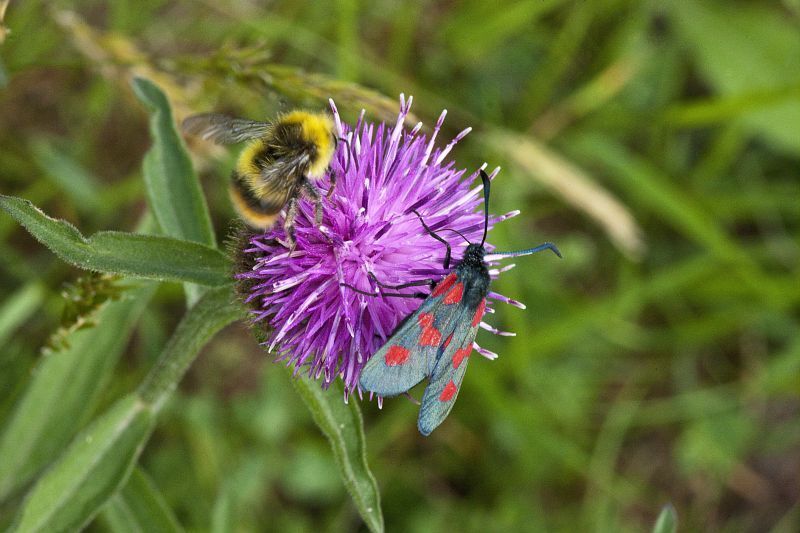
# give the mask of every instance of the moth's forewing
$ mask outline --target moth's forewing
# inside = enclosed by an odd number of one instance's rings
[[[456,273],[452,272],[435,286],[431,293],[414,313],[401,323],[397,330],[369,360],[361,371],[359,382],[362,389],[382,396],[393,396],[406,392],[415,386],[425,377],[431,374],[438,357],[443,339],[436,339],[432,334],[428,317],[438,315],[447,292],[457,281]]]

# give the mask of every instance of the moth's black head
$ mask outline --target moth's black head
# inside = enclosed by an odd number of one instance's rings
[[[459,274],[459,278],[464,284],[464,291],[462,303],[471,309],[477,308],[481,300],[487,296],[490,283],[490,278],[488,269],[484,262],[485,248],[479,244],[469,244],[465,251],[463,258],[457,267]]]
[[[483,266],[485,252],[485,248],[479,244],[469,244],[466,249],[462,261],[463,264],[474,266]]]

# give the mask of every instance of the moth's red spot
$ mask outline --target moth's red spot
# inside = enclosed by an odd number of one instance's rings
[[[417,318],[419,324],[424,328],[430,327],[433,323],[434,317],[431,313],[420,313]]]
[[[419,344],[423,346],[438,346],[441,342],[442,334],[435,328],[431,327],[425,329],[420,337]]]
[[[475,312],[471,325],[472,327],[476,327],[480,323],[481,319],[485,312],[486,304],[486,300],[482,299],[480,303]]]
[[[441,295],[446,291],[452,286],[456,279],[456,273],[451,273],[440,282],[434,289],[431,294],[432,297],[437,297]]]
[[[441,342],[442,335],[439,330],[432,326],[434,318],[432,314],[428,313],[420,313],[418,316],[418,322],[423,328],[419,341],[419,344],[423,346],[438,346]]]
[[[451,400],[457,391],[457,387],[452,380],[445,386],[438,400],[445,402]]]
[[[472,351],[472,345],[466,347],[458,349],[455,353],[453,359],[453,364],[454,370],[458,368],[465,358],[469,357]]]
[[[454,285],[445,296],[443,302],[445,304],[454,304],[460,302],[462,298],[464,288],[463,283],[458,282],[455,286]]]
[[[405,364],[408,360],[410,355],[410,351],[402,346],[396,345],[392,345],[387,352],[385,356],[385,362],[387,366],[397,366]]]
[[[444,342],[443,347],[445,349],[448,347],[453,337],[453,334],[451,333]]]

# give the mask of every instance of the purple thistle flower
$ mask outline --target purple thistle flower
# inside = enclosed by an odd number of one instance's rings
[[[358,387],[359,374],[367,359],[383,344],[400,322],[419,306],[419,300],[381,296],[370,274],[383,283],[395,285],[423,279],[441,280],[448,272],[442,268],[445,247],[426,232],[413,210],[417,210],[431,229],[452,234],[453,259],[459,260],[467,243],[448,229],[458,231],[473,242],[480,241],[483,230],[481,186],[472,187],[477,171],[468,176],[447,157],[456,143],[469,133],[471,127],[461,132],[443,148],[433,147],[447,112],[441,114],[430,138],[420,133],[421,123],[409,131],[404,125],[413,100],[401,96],[398,120],[393,126],[365,122],[363,110],[355,127],[342,123],[334,102],[330,102],[339,136],[348,140],[340,143],[329,170],[338,176],[333,197],[324,201],[323,227],[315,227],[313,207],[307,200],[300,201],[300,212],[296,220],[296,248],[291,254],[282,242],[286,238],[280,221],[272,230],[252,236],[244,253],[252,269],[237,275],[252,311],[254,323],[268,325],[265,346],[298,372],[305,366],[310,377],[322,377],[325,388],[339,375],[344,379],[346,396]],[[490,291],[489,298],[524,308],[520,303]],[[489,220],[489,226],[519,214],[517,210]],[[377,294],[373,297],[357,293],[342,284]],[[482,323],[483,328],[500,335],[512,335]],[[500,269],[490,266],[492,278],[514,265]],[[492,360],[495,354],[477,346],[478,352]],[[330,185],[327,176],[317,184],[324,190]],[[415,292],[412,287],[399,292]]]

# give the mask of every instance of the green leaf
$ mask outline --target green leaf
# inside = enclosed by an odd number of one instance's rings
[[[58,455],[87,420],[96,406],[99,395],[127,343],[134,326],[156,287],[151,285],[140,289],[119,301],[109,302],[97,314],[95,327],[75,331],[69,334],[69,347],[43,356],[0,437],[0,501],[28,482]]]
[[[196,174],[183,142],[176,129],[170,106],[166,96],[159,87],[147,79],[135,78],[133,82],[133,89],[139,99],[150,111],[150,129],[154,144],[144,157],[143,170],[150,205],[162,230],[169,236],[215,246],[215,238],[207,206]]]
[[[111,408],[77,436],[58,462],[41,477],[25,500],[19,513],[15,531],[20,532],[76,531],[86,525],[114,492],[125,482],[154,425],[155,419],[153,409],[133,394],[113,404]]]
[[[380,495],[376,481],[367,464],[365,438],[361,413],[357,403],[352,399],[347,403],[343,403],[343,392],[338,382],[325,391],[314,381],[304,376],[294,379],[294,386],[309,409],[315,422],[329,439],[342,478],[362,518],[371,531],[378,532],[385,530],[380,503]]]
[[[17,531],[61,531],[78,529],[89,522],[126,481],[150,434],[159,410],[206,342],[220,329],[242,316],[242,309],[234,300],[232,290],[230,286],[208,290],[183,318],[161,355],[159,362],[136,393],[121,399],[76,437],[59,459],[37,482],[24,501],[17,518]]]
[[[127,483],[108,503],[102,510],[101,517],[111,531],[115,533],[173,533],[183,531],[172,511],[167,505],[162,495],[147,474],[140,468],[135,468]]]
[[[116,232],[99,232],[87,238],[68,222],[51,218],[25,199],[0,195],[0,206],[28,230],[38,240],[66,262],[83,269],[119,274],[163,281],[182,281],[214,286],[223,285],[230,282],[228,259],[219,250],[200,244],[167,237]]]
[[[740,109],[742,122],[749,131],[759,134],[778,146],[796,155],[800,152],[800,137],[797,133],[797,125],[800,121],[800,40],[796,26],[779,8],[769,10],[764,6],[742,4],[733,9],[727,2],[706,1],[702,2],[673,2],[669,4],[669,12],[679,33],[694,53],[700,73],[719,94],[725,97],[734,97],[733,102]]]
[[[674,508],[671,504],[667,504],[662,509],[653,528],[653,533],[675,533],[677,530],[677,514]]]

